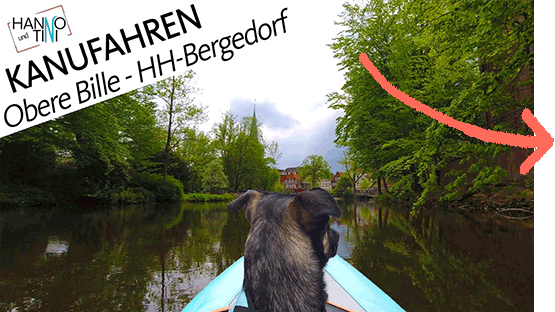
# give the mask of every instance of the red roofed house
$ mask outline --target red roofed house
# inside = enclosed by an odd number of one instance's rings
[[[301,191],[304,189],[309,189],[307,181],[303,183],[297,174],[297,167],[292,167],[284,170],[278,170],[280,173],[280,182],[286,190],[293,191]]]
[[[296,189],[301,188],[301,182],[295,171],[284,176],[280,176],[280,182],[283,178],[283,180],[282,184],[284,185],[285,189]]]
[[[339,171],[334,175],[333,175],[330,182],[331,182],[331,187],[334,188],[336,187],[339,180],[340,180],[341,176],[344,173]]]

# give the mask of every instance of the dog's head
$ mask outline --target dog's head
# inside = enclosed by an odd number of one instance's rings
[[[296,195],[262,192],[254,190],[249,190],[227,205],[229,210],[234,212],[246,206],[246,219],[251,223],[251,230],[245,248],[246,255],[250,244],[263,244],[267,242],[261,238],[250,237],[258,235],[262,236],[270,235],[288,236],[284,238],[290,242],[292,247],[296,244],[295,238],[302,238],[306,240],[310,239],[310,244],[322,267],[327,263],[328,259],[336,255],[339,238],[339,233],[330,227],[330,216],[338,218],[342,215],[340,207],[330,193],[320,188],[314,188]],[[290,244],[285,244],[286,249]]]

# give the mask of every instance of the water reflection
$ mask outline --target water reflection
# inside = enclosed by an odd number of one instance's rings
[[[58,255],[60,255],[67,252],[68,248],[68,241],[61,239],[57,236],[53,236],[49,238],[47,247],[46,248],[46,253]]]
[[[243,212],[228,213],[224,204],[178,204],[162,206],[139,206],[113,207],[90,212],[79,212],[75,209],[17,210],[0,213],[0,311],[179,311],[212,280],[242,255],[249,227]],[[408,311],[455,310],[465,311],[514,310],[531,310],[533,302],[533,225],[531,221],[512,222],[485,216],[431,213],[412,220],[408,212],[392,208],[342,202],[343,218],[334,221],[333,227],[341,233],[338,254],[349,261]]]
[[[108,209],[85,213],[68,213],[67,209],[45,210],[23,210],[0,213],[0,310],[60,311],[180,311],[188,301],[228,266],[241,256],[243,244],[249,229],[247,221],[237,215],[228,215],[224,205],[178,205],[165,206],[135,206]]]
[[[340,222],[347,222],[350,231],[346,237],[352,248],[350,262],[360,271],[368,277],[408,311],[533,311],[533,222],[512,221],[504,220],[489,216],[477,215],[466,216],[450,213],[425,213],[420,218],[411,219],[408,211],[360,205],[342,208],[351,214],[349,219]]]

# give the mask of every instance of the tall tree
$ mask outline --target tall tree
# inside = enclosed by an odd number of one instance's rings
[[[170,152],[174,151],[186,138],[186,129],[194,126],[201,121],[205,120],[206,116],[203,111],[203,107],[194,104],[194,96],[192,96],[200,90],[194,84],[194,72],[191,69],[183,74],[165,79],[145,88],[153,97],[162,101],[162,104],[159,110],[159,120],[161,124],[165,129],[165,138],[164,153],[165,157],[163,171],[164,178],[166,178],[170,161]]]
[[[276,166],[283,154],[279,149],[279,145],[277,141],[270,141],[270,142],[266,144],[266,153],[273,163],[270,165],[275,168]]]
[[[298,169],[298,171],[303,180],[307,180],[311,182],[311,187],[315,187],[319,181],[325,178],[329,178],[331,174],[331,167],[327,162],[322,156],[318,155],[311,154],[306,157],[303,161],[301,165]]]
[[[261,131],[255,116],[251,117],[246,117],[239,121],[230,111],[224,114],[221,122],[216,124],[213,129],[214,141],[223,163],[225,173],[229,180],[229,186],[232,191],[237,191],[255,188],[266,190],[272,190],[275,185],[275,181],[279,179],[279,174],[275,169],[270,166],[276,161],[265,156],[265,148]]]

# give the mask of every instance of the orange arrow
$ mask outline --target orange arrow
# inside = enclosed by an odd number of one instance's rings
[[[462,131],[469,136],[488,142],[526,148],[535,148],[536,150],[521,164],[520,173],[525,174],[534,166],[553,145],[554,140],[537,119],[526,107],[523,111],[522,117],[525,122],[534,132],[536,136],[529,136],[495,131],[481,128],[477,126],[458,121],[414,99],[405,93],[399,90],[388,81],[371,62],[365,53],[361,53],[359,59],[374,78],[381,86],[385,90],[403,103],[432,118],[455,129]]]

